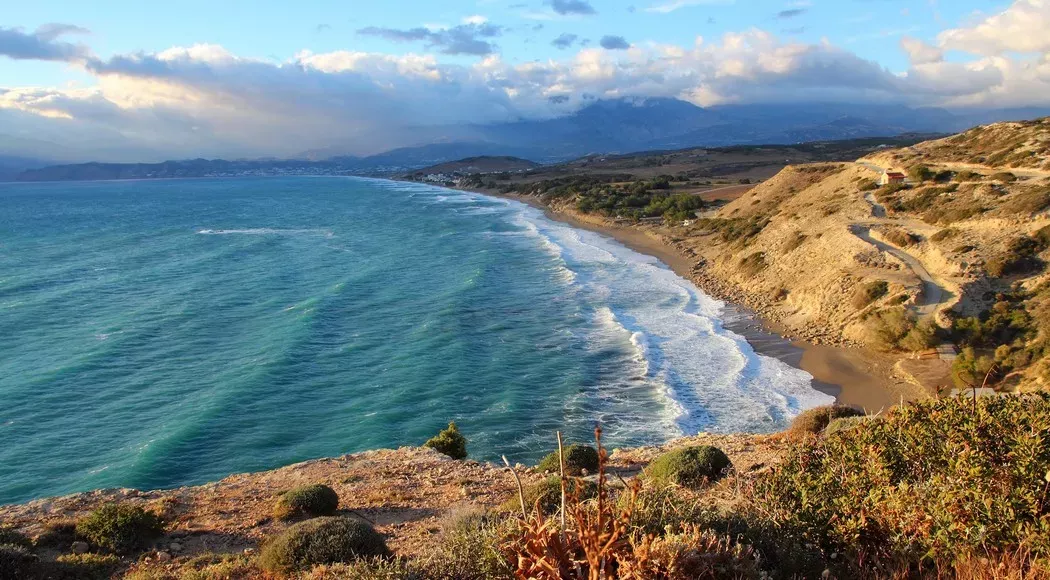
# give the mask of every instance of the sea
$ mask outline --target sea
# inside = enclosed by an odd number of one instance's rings
[[[103,487],[161,488],[203,483],[235,473],[273,468],[302,460],[378,448],[419,445],[454,420],[469,440],[468,452],[473,459],[532,462],[554,447],[556,430],[572,441],[589,442],[600,423],[608,447],[651,444],[698,432],[769,432],[782,428],[800,411],[833,400],[813,388],[811,376],[775,358],[760,355],[725,323],[726,307],[659,262],[598,233],[576,229],[516,201],[421,184],[348,177],[285,177],[24,184],[0,184],[0,505]]]

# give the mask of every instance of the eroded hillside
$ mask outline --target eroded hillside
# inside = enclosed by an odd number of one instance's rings
[[[818,326],[845,339],[890,351],[915,352],[940,347],[939,357],[953,361],[953,376],[957,387],[988,382],[1021,387],[1046,387],[1045,351],[1048,295],[1045,260],[1050,257],[1050,175],[1046,144],[1050,137],[1050,123],[1045,121],[999,124],[903,149],[879,151],[855,162],[793,166],[699,221],[674,228],[682,245],[702,257],[704,270],[771,306],[790,327]],[[877,184],[885,171],[908,175],[904,183]],[[947,345],[960,353],[956,359]]]

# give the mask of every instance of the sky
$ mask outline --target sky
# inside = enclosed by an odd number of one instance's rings
[[[952,108],[1050,106],[1050,0],[475,0],[448,2],[414,0],[356,1],[182,0],[178,2],[39,0],[6,5],[0,14],[0,152],[49,150],[55,157],[76,157],[88,150],[101,159],[225,156],[295,155],[306,150],[337,146],[362,154],[411,143],[413,130],[422,126],[541,119],[570,114],[597,98],[674,97],[705,107],[725,104],[829,101],[894,103]]]

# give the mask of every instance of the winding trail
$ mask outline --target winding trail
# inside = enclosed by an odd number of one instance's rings
[[[954,294],[950,291],[933,276],[918,259],[903,249],[871,236],[871,224],[858,223],[849,225],[850,232],[861,240],[897,258],[907,265],[923,284],[922,303],[916,305],[915,310],[920,317],[930,317],[939,324],[936,315],[942,306],[954,299]],[[872,206],[872,216],[879,224],[906,225],[918,225],[917,221],[904,218],[888,217],[886,208],[875,199],[873,192],[865,192],[864,199]],[[949,343],[943,343],[937,346],[938,355],[943,360],[949,361],[954,359],[956,355],[954,347]],[[857,161],[856,164],[880,174],[886,170],[872,163]]]
[[[896,257],[907,265],[923,283],[923,303],[915,308],[920,316],[934,316],[941,304],[952,298],[953,294],[942,286],[915,257],[895,246],[871,237],[869,226],[858,224],[851,224],[850,229],[851,233],[860,239],[874,246],[880,250]]]

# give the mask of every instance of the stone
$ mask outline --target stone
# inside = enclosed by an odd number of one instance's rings
[[[76,541],[71,544],[71,549],[73,553],[78,554],[83,554],[88,552],[89,546],[87,542],[81,541]]]
[[[156,560],[159,562],[167,562],[173,559],[170,553],[163,551],[158,551],[156,554]]]
[[[181,552],[183,549],[183,545],[177,542],[174,542],[170,544],[169,548],[171,552]]]

